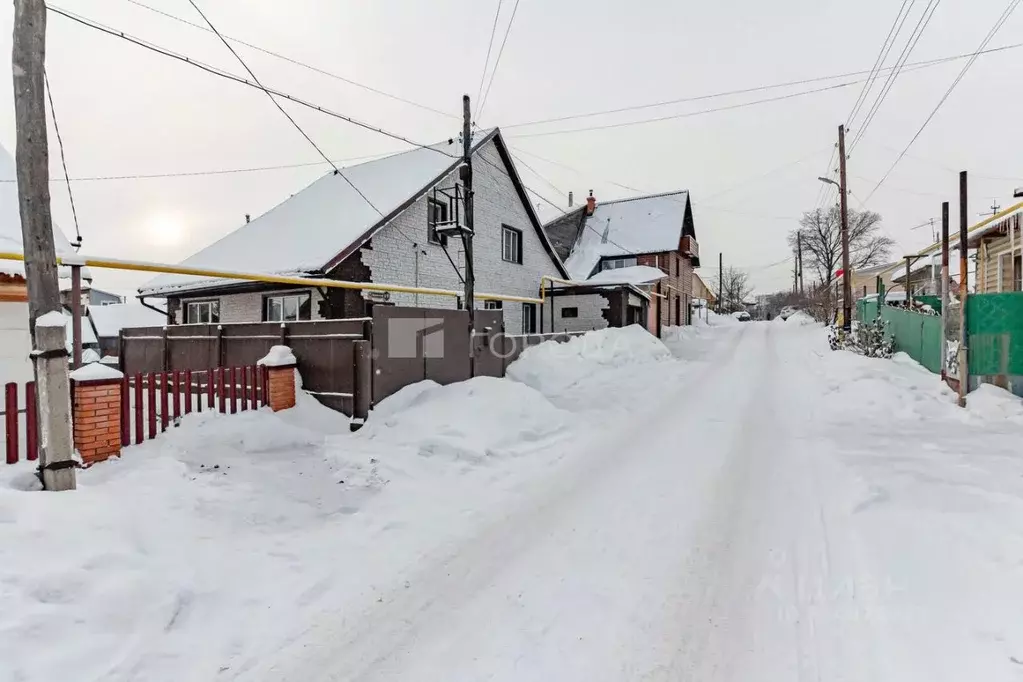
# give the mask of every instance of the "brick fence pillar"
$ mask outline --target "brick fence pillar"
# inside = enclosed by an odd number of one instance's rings
[[[86,466],[121,454],[121,387],[122,373],[109,366],[93,363],[82,367],[71,373],[72,385],[74,445]]]
[[[295,377],[297,365],[297,360],[289,347],[285,346],[274,346],[265,357],[259,360],[258,364],[268,366],[268,377],[269,405],[274,412],[294,407],[296,403],[296,386]]]

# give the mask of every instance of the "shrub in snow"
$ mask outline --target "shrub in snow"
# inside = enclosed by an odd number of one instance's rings
[[[855,325],[848,335],[842,328],[832,327],[829,334],[829,344],[833,350],[848,350],[857,354],[869,357],[886,358],[891,358],[894,352],[894,341],[888,330],[888,322],[879,317],[870,322],[861,322]]]

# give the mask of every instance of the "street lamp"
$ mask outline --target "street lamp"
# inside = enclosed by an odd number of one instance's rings
[[[834,180],[829,178],[819,176],[817,179],[824,183],[833,185],[837,187],[841,188],[840,184]]]
[[[1023,187],[1019,187],[1014,190],[1014,195],[1013,193],[1014,198],[1023,198]]]

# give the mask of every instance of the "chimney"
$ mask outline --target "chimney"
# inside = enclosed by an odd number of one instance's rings
[[[250,218],[251,218],[250,214],[245,214],[245,222],[248,223],[250,222]]]
[[[587,198],[586,213],[587,215],[592,216],[595,210],[596,204],[596,200],[593,194],[593,190],[591,189]]]
[[[569,191],[568,196],[568,208],[572,208],[574,203],[573,198],[574,200],[574,195],[572,191]]]

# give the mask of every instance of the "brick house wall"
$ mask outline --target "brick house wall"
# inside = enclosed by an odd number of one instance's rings
[[[220,304],[220,323],[247,323],[263,321],[263,297],[269,294],[278,294],[297,293],[307,291],[311,292],[311,320],[325,319],[321,313],[321,302],[323,298],[318,289],[287,288],[273,291],[264,291],[204,296],[182,297],[179,305],[174,306],[172,312],[174,316],[174,323],[183,323],[183,311],[189,301],[201,301],[218,300]]]
[[[533,297],[538,297],[541,275],[561,276],[537,233],[506,169],[494,141],[490,141],[477,150],[474,163],[475,215],[475,254],[476,291]],[[372,281],[459,290],[464,286],[440,246],[430,243],[427,237],[427,202],[432,193],[427,193],[373,236],[370,247],[361,249],[362,260],[371,272]],[[397,293],[392,293],[390,301],[397,305],[446,308],[455,308],[458,302],[454,298]],[[503,223],[522,232],[522,265],[502,260],[502,227]],[[504,302],[505,327],[508,333],[520,333],[522,329],[522,304]],[[448,250],[460,271],[464,272],[464,255],[459,241],[450,240]],[[439,183],[438,187],[452,187],[457,180],[454,173]],[[537,304],[537,315],[544,314],[549,322],[550,310],[542,311]],[[483,308],[483,301],[477,301],[477,308]]]
[[[693,297],[693,268],[691,260],[683,256],[678,251],[641,255],[637,257],[638,264],[658,268],[667,274],[667,279],[661,280],[659,289],[655,284],[654,291],[663,294],[666,298],[660,300],[660,319],[662,327],[686,325],[690,319],[688,315],[689,303]],[[658,300],[656,296],[649,304],[656,309]]]

